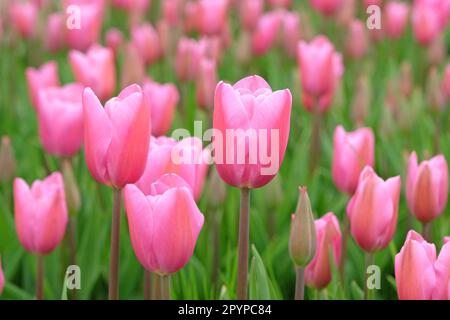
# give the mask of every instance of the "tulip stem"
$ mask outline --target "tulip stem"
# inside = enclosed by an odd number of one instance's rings
[[[347,215],[344,215],[343,229],[342,246],[341,260],[340,263],[338,267],[340,276],[341,285],[343,289],[344,291],[345,289],[345,263],[347,259],[347,247],[349,236],[350,229],[349,222]]]
[[[148,271],[144,269],[144,299],[147,300],[151,300],[152,298],[152,276],[151,272]]]
[[[240,209],[239,229],[238,250],[238,265],[237,288],[237,300],[247,300],[248,265],[249,239],[249,220],[250,198],[250,189],[246,188],[241,188]]]
[[[170,276],[168,275],[162,275],[161,277],[160,275],[161,291],[161,299],[164,300],[170,300]]]
[[[313,115],[314,119],[313,120],[313,124],[311,144],[310,151],[310,161],[309,165],[310,171],[311,176],[313,176],[315,170],[320,161],[321,155],[321,138],[320,140],[321,132],[321,128],[322,116],[319,110],[316,110]],[[318,105],[314,107],[318,109]]]
[[[154,285],[153,287],[154,291],[154,299],[157,300],[161,300],[161,278],[158,274],[154,273],[152,274]]]
[[[216,293],[218,286],[218,280],[220,272],[220,233],[221,213],[221,209],[214,211],[213,224],[213,236],[212,243],[213,247],[212,268],[212,275],[211,280],[214,293]]]
[[[37,300],[43,300],[44,298],[43,290],[44,288],[44,257],[41,255],[37,255],[37,267],[36,286],[36,296]]]
[[[295,300],[304,300],[304,268],[302,267],[297,267],[296,270],[296,279],[295,296]]]
[[[424,239],[428,242],[432,242],[432,223],[430,222],[426,222],[422,223],[422,235]]]
[[[109,300],[118,300],[119,296],[118,283],[119,262],[120,246],[120,232],[121,198],[121,189],[115,189],[114,192],[112,219],[111,241],[110,254],[110,262],[109,285]]]
[[[371,252],[367,252],[365,256],[365,268],[364,273],[365,271],[364,290],[364,299],[366,300],[370,300],[371,298],[371,289],[369,289],[368,284],[368,279],[369,275],[368,270],[369,266],[373,265],[374,261],[374,254]]]

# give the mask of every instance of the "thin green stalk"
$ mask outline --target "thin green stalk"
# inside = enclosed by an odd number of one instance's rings
[[[119,300],[119,266],[120,244],[120,229],[121,207],[121,189],[115,189],[114,192],[112,219],[111,239],[110,258],[109,288],[109,300]]]
[[[295,300],[304,300],[304,267],[297,267],[296,270],[296,277],[295,296]]]
[[[248,266],[249,238],[249,220],[250,198],[250,189],[246,188],[241,188],[240,211],[239,229],[238,252],[238,265],[237,288],[237,300],[247,300]]]

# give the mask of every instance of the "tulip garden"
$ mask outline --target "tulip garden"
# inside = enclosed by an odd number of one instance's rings
[[[347,300],[450,300],[450,207],[447,202],[450,149],[450,31],[450,0],[61,0],[1,0],[0,9],[0,300],[118,300],[200,300]]]

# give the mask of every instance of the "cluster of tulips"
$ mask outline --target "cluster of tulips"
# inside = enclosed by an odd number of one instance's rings
[[[72,161],[83,149],[85,163],[93,179],[99,184],[109,186],[113,193],[109,260],[109,299],[119,299],[119,287],[121,211],[124,206],[132,246],[136,257],[145,270],[145,298],[171,298],[170,276],[179,271],[190,261],[205,219],[198,205],[206,181],[218,179],[210,197],[220,196],[223,183],[241,190],[238,234],[236,299],[248,299],[250,204],[251,190],[266,186],[276,177],[285,157],[292,124],[299,125],[291,116],[293,98],[290,89],[274,90],[263,77],[255,75],[244,77],[233,84],[218,79],[225,51],[234,49],[234,59],[251,70],[251,60],[275,50],[297,61],[299,82],[293,91],[301,90],[301,104],[313,116],[309,171],[314,173],[321,157],[321,125],[339,92],[347,59],[362,59],[376,42],[385,37],[394,40],[402,38],[411,19],[414,37],[427,53],[431,87],[427,88],[430,104],[440,120],[450,99],[450,66],[446,67],[442,77],[437,73],[446,55],[444,33],[450,17],[450,1],[429,0],[395,1],[313,0],[307,2],[326,21],[332,21],[345,31],[344,54],[340,53],[326,34],[314,34],[307,13],[294,10],[295,0],[166,0],[158,2],[160,16],[153,26],[145,16],[156,5],[147,0],[63,0],[59,5],[43,0],[7,0],[0,3],[0,41],[12,46],[20,39],[39,46],[35,56],[67,52],[67,59],[75,82],[63,84],[59,76],[61,62],[47,61],[38,68],[28,67],[26,73],[28,91],[38,122],[40,142],[45,153],[58,159],[61,170],[55,172],[43,161],[49,177],[29,184],[18,176],[13,180],[14,218],[18,238],[23,248],[37,257],[36,298],[44,299],[44,257],[55,250],[72,229],[82,201]],[[448,195],[448,163],[440,150],[420,163],[417,153],[410,149],[404,182],[399,176],[383,179],[375,171],[375,133],[364,125],[367,114],[368,79],[359,78],[351,112],[357,130],[347,132],[342,124],[334,129],[331,166],[328,170],[337,189],[349,197],[343,222],[331,211],[315,220],[306,186],[299,188],[298,203],[292,218],[288,248],[296,271],[295,299],[304,299],[304,286],[320,289],[330,285],[335,266],[344,278],[349,234],[366,255],[367,268],[373,264],[374,253],[387,248],[396,233],[403,184],[409,213],[424,225],[420,233],[410,230],[400,251],[395,256],[395,280],[399,299],[450,299],[450,242],[447,236],[438,256],[432,240],[433,221],[445,211]],[[189,90],[195,86],[195,104],[202,110],[213,132],[211,145],[206,147],[199,137],[188,136],[178,140],[168,136],[178,113],[186,119]],[[401,90],[387,94],[386,102],[393,120],[403,116],[402,105],[411,94],[411,64],[403,66],[399,80],[392,83]],[[107,29],[103,43],[101,39],[103,23],[112,6],[126,13],[129,37],[117,28]],[[176,83],[159,83],[147,76],[147,70],[163,59],[173,66]],[[381,8],[383,28],[370,30],[355,14],[360,7],[364,11],[374,6]],[[15,164],[10,139],[4,136],[0,152],[0,167],[13,177]],[[237,40],[233,42],[233,30],[230,16],[233,11],[238,12],[240,32]],[[275,164],[273,171],[260,151],[263,147]],[[0,260],[0,295],[3,290],[5,279]],[[72,244],[71,263],[76,264],[76,246]],[[232,140],[223,138],[231,131],[240,133]],[[254,149],[247,134],[256,131]],[[370,291],[364,282],[366,299],[370,297]]]

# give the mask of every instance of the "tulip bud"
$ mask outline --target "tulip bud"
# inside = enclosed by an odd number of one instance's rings
[[[16,168],[16,161],[13,148],[12,147],[10,139],[8,136],[3,136],[1,140],[0,151],[0,182],[6,182],[10,181],[15,174]]]
[[[313,258],[316,252],[316,232],[314,219],[312,210],[306,187],[298,188],[300,193],[296,211],[292,218],[291,229],[289,244],[289,249],[290,255],[296,267],[306,267]]]
[[[2,267],[1,255],[0,257],[0,295],[2,294],[4,287],[5,283],[5,279]]]
[[[347,32],[346,47],[346,51],[349,56],[354,59],[359,59],[363,57],[366,53],[368,49],[368,39],[366,31],[366,26],[361,20],[355,19],[350,24]]]
[[[128,44],[125,48],[125,55],[124,62],[121,74],[121,87],[125,87],[132,84],[137,83],[143,83],[145,76],[145,66],[143,61],[137,50],[133,44]]]
[[[81,199],[79,189],[73,170],[72,165],[70,160],[64,159],[62,163],[62,171],[67,204],[68,209],[70,214],[76,214],[80,210],[81,204]]]

